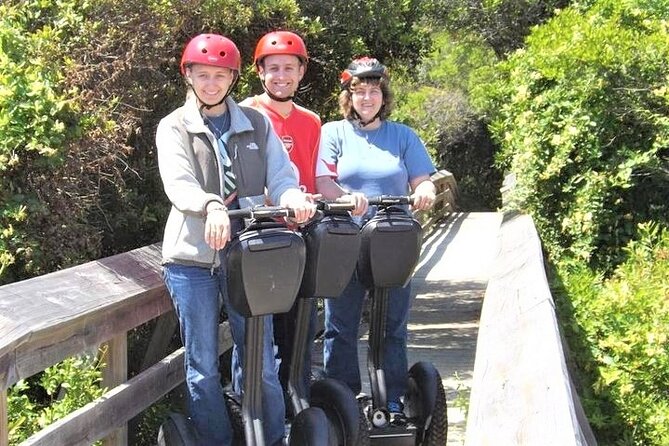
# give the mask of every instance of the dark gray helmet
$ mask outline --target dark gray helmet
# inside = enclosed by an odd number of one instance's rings
[[[350,84],[352,77],[365,78],[383,78],[388,79],[388,69],[375,58],[366,57],[362,57],[353,60],[349,65],[342,73],[340,77],[340,82],[342,89],[347,88]]]

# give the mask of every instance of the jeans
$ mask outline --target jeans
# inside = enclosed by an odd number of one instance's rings
[[[174,305],[175,311],[179,321],[182,341],[185,348],[185,367],[189,414],[198,436],[198,444],[209,446],[229,445],[232,441],[232,428],[225,401],[219,370],[218,328],[221,305],[220,293],[225,287],[225,282],[219,272],[212,275],[209,269],[199,267],[168,264],[163,269],[164,279]]]
[[[199,437],[198,445],[229,445],[232,441],[232,429],[224,398],[219,370],[218,325],[222,299],[225,305],[234,343],[232,363],[233,390],[241,395],[243,386],[244,318],[231,308],[228,302],[225,270],[221,269],[214,270],[198,267],[169,264],[164,267],[165,282],[172,298],[180,325],[182,339],[185,349],[185,365],[189,412]],[[265,317],[265,331],[263,347],[263,427],[267,445],[280,444],[284,435],[285,409],[282,390],[278,378],[274,357],[271,317]]]
[[[356,272],[342,294],[336,298],[325,299],[324,363],[326,375],[346,383],[356,395],[361,392],[361,379],[358,358],[358,348],[359,328],[366,289],[359,281]],[[405,287],[389,288],[382,369],[383,368],[385,375],[387,398],[388,402],[399,402],[401,397],[406,394],[408,375],[407,344],[407,327],[411,298],[410,284]]]

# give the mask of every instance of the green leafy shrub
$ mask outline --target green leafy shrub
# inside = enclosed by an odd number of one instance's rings
[[[105,392],[100,386],[103,365],[91,356],[78,356],[66,360],[27,380],[21,380],[13,386],[8,389],[8,425],[10,445],[18,444],[45,427],[99,397]]]
[[[81,22],[81,15],[74,13],[76,1],[62,1],[46,4],[35,0],[16,4],[0,4],[0,116],[0,221],[0,283],[21,277],[28,271],[36,270],[35,260],[40,254],[39,238],[29,230],[32,216],[44,211],[44,207],[32,187],[36,178],[47,175],[62,164],[66,155],[64,144],[77,132],[68,91],[62,88],[63,77],[60,65],[64,49],[59,43],[70,36]],[[10,271],[17,262],[17,267]]]
[[[586,378],[580,393],[591,424],[596,431],[601,444],[616,444],[649,446],[669,444],[669,386],[669,284],[669,230],[654,224],[640,225],[640,239],[630,242],[625,249],[628,259],[617,268],[610,278],[606,279],[600,274],[594,274],[585,264],[577,268],[562,265],[561,276],[573,313],[575,326],[567,331],[581,337],[581,345],[589,345],[589,349],[572,349],[572,354],[580,369],[585,372]]]
[[[669,97],[667,91],[669,56],[669,34],[661,16],[623,1],[602,0],[586,12],[566,8],[545,25],[537,28],[527,39],[527,47],[517,52],[499,66],[499,72],[483,71],[474,87],[477,107],[489,114],[491,129],[501,148],[497,162],[500,167],[515,174],[518,183],[513,196],[515,206],[532,214],[551,258],[557,259],[563,256],[584,260],[600,266],[614,265],[623,259],[620,248],[633,238],[638,221],[669,221],[668,196]]]
[[[408,76],[394,77],[394,88],[397,94],[397,107],[391,117],[407,124],[417,131],[425,143],[436,165],[452,172],[458,183],[458,207],[464,211],[487,211],[494,210],[501,206],[499,190],[502,182],[502,175],[494,166],[494,156],[495,148],[485,124],[471,107],[468,94],[470,73],[481,67],[493,65],[496,56],[482,43],[471,38],[456,38],[444,33],[433,35],[435,45],[431,54],[424,60],[419,69],[412,65],[405,71],[414,73],[413,77]]]

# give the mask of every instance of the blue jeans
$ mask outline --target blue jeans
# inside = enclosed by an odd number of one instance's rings
[[[366,290],[358,280],[356,272],[342,294],[336,298],[325,299],[324,363],[326,375],[346,383],[356,395],[361,392],[361,379],[358,360],[358,337],[364,297]],[[407,326],[411,301],[410,284],[405,287],[389,288],[386,322],[386,330],[383,355],[384,361],[382,366],[385,374],[388,402],[399,402],[401,397],[406,394],[408,374],[407,347]]]
[[[198,444],[207,445],[229,445],[232,441],[232,428],[225,401],[219,370],[218,329],[221,301],[220,296],[226,284],[219,273],[212,274],[209,269],[199,267],[168,264],[163,269],[164,279],[172,300],[179,321],[182,341],[185,348],[185,367],[189,414],[198,435]]]
[[[243,382],[244,319],[228,303],[225,271],[208,269],[199,267],[169,264],[164,267],[165,283],[170,293],[180,325],[185,352],[186,381],[189,399],[188,403],[190,415],[200,438],[198,445],[229,445],[232,441],[232,430],[223,394],[219,370],[218,329],[221,301],[225,303],[234,343],[232,366],[233,390],[241,394]],[[263,426],[267,445],[280,443],[284,434],[285,409],[283,397],[276,370],[272,337],[271,317],[266,317],[263,351]]]

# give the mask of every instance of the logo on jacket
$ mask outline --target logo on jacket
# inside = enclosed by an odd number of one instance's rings
[[[281,137],[281,140],[287,152],[290,153],[294,145],[294,141],[292,137],[293,136],[287,135]]]
[[[259,148],[255,142],[252,142],[247,145],[247,149],[252,150],[259,150]]]

